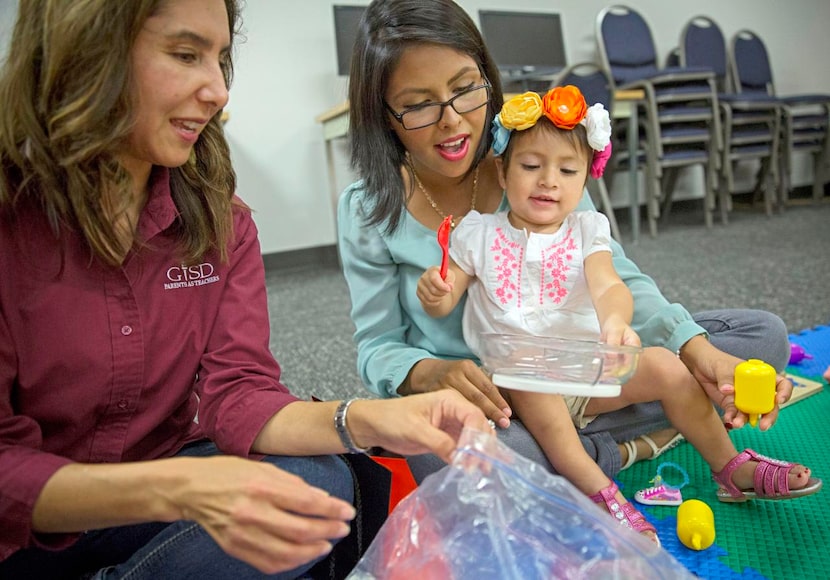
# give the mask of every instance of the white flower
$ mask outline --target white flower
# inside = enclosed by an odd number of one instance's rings
[[[601,103],[597,103],[588,108],[587,112],[581,123],[586,127],[588,143],[594,151],[603,151],[610,141],[611,131],[611,127],[610,116]]]

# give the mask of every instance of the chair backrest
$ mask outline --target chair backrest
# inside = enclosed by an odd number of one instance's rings
[[[559,73],[553,81],[551,86],[573,85],[580,89],[589,107],[596,103],[601,103],[612,115],[614,87],[613,80],[608,72],[598,63],[590,62],[582,62],[570,66]]]
[[[651,76],[659,70],[657,53],[649,25],[637,11],[622,5],[612,5],[601,10],[597,17],[596,34],[599,52],[605,68],[610,71],[615,84],[623,84]]]
[[[728,83],[728,62],[725,38],[720,28],[711,18],[704,16],[695,16],[687,22],[682,31],[680,38],[680,66],[688,67],[689,66],[706,67],[712,70],[715,74],[719,91],[726,92],[730,90]]]
[[[771,68],[766,47],[762,40],[752,31],[744,29],[736,32],[731,41],[730,61],[736,93],[742,93],[775,95]]]

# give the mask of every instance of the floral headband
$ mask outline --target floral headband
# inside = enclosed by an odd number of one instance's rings
[[[533,127],[543,114],[559,129],[571,130],[579,124],[586,126],[588,143],[594,152],[590,171],[591,177],[597,179],[602,175],[611,153],[611,126],[609,114],[599,102],[589,108],[581,92],[574,85],[552,88],[542,98],[536,92],[528,92],[514,97],[505,102],[500,112],[493,120],[492,133],[494,138],[493,149],[498,156],[504,153],[513,130],[521,131]]]

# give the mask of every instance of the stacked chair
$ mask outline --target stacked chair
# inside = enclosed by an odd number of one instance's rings
[[[803,94],[776,98],[780,105],[782,124],[782,201],[786,204],[792,185],[792,155],[797,152],[806,152],[812,154],[814,163],[813,197],[816,201],[823,197],[823,187],[827,178],[826,167],[828,160],[828,127],[830,123],[830,94]],[[770,64],[765,44],[755,33],[749,30],[740,30],[731,39],[730,64],[736,93],[746,96],[776,97]]]
[[[702,167],[704,175],[704,217],[707,228],[712,226],[712,215],[715,205],[714,189],[719,158],[720,140],[718,107],[714,73],[707,68],[677,67],[660,68],[650,27],[639,13],[627,6],[615,5],[603,9],[597,17],[596,36],[603,67],[608,71],[615,84],[614,89],[638,89],[643,91],[644,97],[642,105],[644,124],[643,130],[648,164],[647,206],[650,234],[655,237],[657,232],[657,218],[662,214],[665,221],[671,207],[673,190],[680,169],[698,165]]]
[[[767,216],[771,215],[778,196],[779,186],[778,168],[779,150],[779,100],[764,93],[749,93],[735,94],[731,89],[732,84],[728,76],[728,63],[726,42],[721,30],[713,20],[705,16],[695,16],[685,25],[681,33],[679,51],[679,62],[681,66],[707,67],[713,71],[718,92],[722,148],[721,153],[718,190],[722,221],[727,224],[732,197],[735,192],[734,175],[735,166],[740,162],[753,161],[760,164],[755,195],[763,194]]]

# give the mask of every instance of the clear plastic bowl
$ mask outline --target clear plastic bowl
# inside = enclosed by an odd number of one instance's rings
[[[642,348],[629,346],[613,346],[598,342],[557,338],[527,336],[493,333],[483,333],[481,337],[481,348],[480,359],[486,371],[491,373],[494,384],[501,387],[520,390],[568,395],[599,397],[614,397],[620,394],[622,384],[628,380],[635,371]]]

